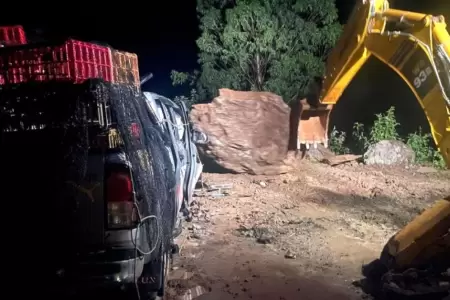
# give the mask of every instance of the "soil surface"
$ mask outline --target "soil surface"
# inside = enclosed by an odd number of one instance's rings
[[[212,300],[241,299],[287,300],[292,299],[335,299],[365,299],[369,298],[351,284],[361,278],[361,266],[378,257],[382,248],[390,236],[436,200],[450,194],[450,171],[439,172],[429,168],[417,168],[403,169],[370,167],[359,164],[342,165],[334,167],[304,160],[296,172],[277,176],[259,176],[224,174],[203,174],[204,188],[198,190],[193,207],[193,222],[185,223],[182,235],[177,240],[181,254],[175,258],[168,284],[167,299],[199,299]],[[217,191],[207,191],[213,185],[225,187]]]

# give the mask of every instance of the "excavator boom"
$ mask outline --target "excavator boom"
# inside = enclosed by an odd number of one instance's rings
[[[322,112],[322,118],[329,118],[329,112],[340,98],[346,88],[368,59],[373,55],[396,72],[410,88],[420,104],[430,125],[433,138],[448,167],[450,167],[450,36],[446,28],[444,17],[391,9],[387,0],[358,0],[340,39],[328,58],[325,73],[319,94],[319,105],[329,108],[327,112]],[[439,201],[413,220],[389,240],[381,256],[381,260],[389,270],[401,270],[439,265],[450,269],[450,196]],[[318,134],[310,132],[302,135],[318,136],[327,130],[328,119],[320,123],[325,124],[323,128],[313,128]],[[326,144],[327,138],[323,135],[318,139]]]
[[[373,55],[395,71],[408,85],[418,100],[429,122],[433,138],[447,164],[450,165],[450,36],[446,29],[446,24],[443,16],[432,16],[419,13],[390,9],[388,1],[380,0],[365,1],[360,0],[354,9],[345,28],[341,38],[327,60],[326,75],[324,79],[319,99],[320,104],[335,105],[343,92],[368,59]]]

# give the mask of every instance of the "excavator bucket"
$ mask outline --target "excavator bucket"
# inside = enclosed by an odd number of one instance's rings
[[[291,104],[291,114],[290,127],[291,133],[289,146],[290,150],[308,149],[312,147],[316,148],[318,144],[321,144],[328,148],[328,133],[329,119],[332,107],[332,105],[319,105],[314,107],[309,104],[306,99],[302,99]]]

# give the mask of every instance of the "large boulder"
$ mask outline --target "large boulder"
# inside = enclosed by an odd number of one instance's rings
[[[219,167],[223,171],[237,173],[246,173],[258,175],[268,175],[285,173],[291,170],[291,165],[286,161],[287,156],[289,139],[289,121],[290,109],[280,96],[267,92],[249,92],[235,91],[228,89],[219,89],[219,95],[211,103],[194,105],[190,114],[190,118],[195,128],[205,133],[209,137],[206,145],[198,145],[205,167],[205,171],[220,171],[218,170],[211,170],[212,166]]]
[[[407,145],[400,141],[392,140],[384,140],[370,146],[364,155],[364,163],[370,165],[379,165],[402,166],[408,166],[414,163],[415,158],[415,154],[413,150]]]

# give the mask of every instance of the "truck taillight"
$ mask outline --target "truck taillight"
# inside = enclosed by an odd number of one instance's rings
[[[124,172],[113,172],[108,177],[106,183],[106,192],[108,221],[108,228],[114,229],[115,228],[128,228],[133,226],[137,221],[137,212],[135,208],[134,201],[133,184],[130,175]]]

